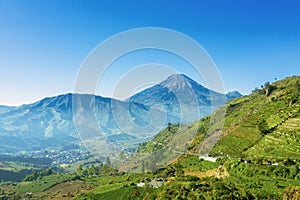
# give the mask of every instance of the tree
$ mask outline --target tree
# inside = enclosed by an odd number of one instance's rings
[[[87,168],[82,171],[82,175],[86,177],[87,175],[88,177],[88,169]]]
[[[289,106],[291,107],[293,103],[297,102],[298,99],[300,95],[300,83],[297,81],[294,87],[294,91],[290,99]]]
[[[77,173],[80,175],[81,175],[83,171],[83,167],[82,164],[80,164],[77,169]]]
[[[268,133],[269,132],[269,128],[267,123],[265,119],[262,119],[258,124],[258,128],[260,132],[264,135]]]
[[[152,171],[156,170],[156,165],[158,161],[158,153],[159,152],[155,151],[153,153],[148,156],[146,162],[145,161],[145,166],[147,170],[148,171]]]
[[[298,80],[295,85],[295,90],[294,88],[295,92],[295,93],[299,95],[300,91],[300,84]]]
[[[178,160],[176,164],[175,162],[174,168],[175,166],[176,173],[176,177],[179,177],[183,176],[184,172],[181,165],[179,161]]]
[[[175,124],[173,124],[169,122],[167,128],[167,130],[171,133],[175,134],[178,130],[180,125],[179,123]]]
[[[49,168],[45,170],[40,172],[40,175],[41,177],[51,175],[53,172],[52,168]]]
[[[107,166],[111,166],[111,162],[109,157],[106,157],[105,164]]]
[[[120,159],[123,160],[127,157],[126,156],[124,152],[125,151],[121,151],[119,155]]]
[[[204,134],[206,133],[206,127],[205,129],[204,125],[201,125],[198,129],[197,133]]]
[[[24,181],[30,181],[37,180],[39,177],[39,173],[36,171],[32,171],[34,172],[26,176],[23,180]]]
[[[145,173],[145,166],[144,161],[142,161],[141,172],[144,173]]]
[[[272,86],[269,82],[266,82],[264,86],[265,88],[266,97],[267,95],[268,97],[271,93],[275,88],[276,87]]]
[[[168,122],[167,127],[168,131],[171,132],[171,129],[172,123]]]
[[[91,165],[88,170],[88,175],[97,175],[99,171],[98,170],[94,165]]]

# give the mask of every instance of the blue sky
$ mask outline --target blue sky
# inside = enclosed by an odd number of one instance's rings
[[[44,97],[73,91],[75,80],[81,64],[91,50],[104,40],[113,35],[129,29],[143,27],[162,27],[172,29],[184,33],[199,42],[211,56],[220,71],[226,91],[237,90],[244,94],[248,94],[254,87],[258,87],[266,81],[272,81],[293,75],[299,75],[300,69],[300,5],[299,1],[281,0],[274,1],[268,0],[263,1],[255,0],[233,1],[228,0],[184,1],[179,0],[167,1],[134,1],[50,0],[0,0],[0,105],[17,105],[33,102]],[[127,64],[127,70],[134,66],[129,63],[140,64],[150,62],[158,62],[170,64],[177,70],[194,78],[193,73],[188,67],[184,68],[181,61],[175,58],[161,54],[154,59],[151,52],[148,56],[135,55],[116,65],[111,75],[104,79],[103,90],[99,91],[101,95],[110,96],[112,81],[117,80],[119,69]]]

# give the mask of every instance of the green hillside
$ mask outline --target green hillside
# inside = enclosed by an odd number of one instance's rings
[[[288,158],[293,159],[300,159],[300,91],[300,76],[294,76],[270,84],[266,83],[262,88],[254,90],[250,95],[232,100],[211,115],[192,124],[181,127],[182,130],[192,132],[198,129],[195,137],[188,149],[188,154],[198,154],[202,143],[205,137],[214,133],[220,131],[220,138],[210,152],[211,156],[226,158],[226,157],[254,159],[259,159],[263,158],[273,160],[282,161]],[[163,131],[150,141],[141,145],[138,152],[151,152],[157,150],[167,142],[171,140],[178,128],[177,125],[170,125],[167,129]],[[224,121],[217,121],[215,115],[225,110],[226,112]]]
[[[222,137],[217,143],[211,152],[213,156],[225,156],[233,157],[262,158],[274,159],[280,161],[288,158],[293,159],[300,159],[300,128],[300,100],[299,96],[300,92],[300,76],[294,76],[273,83],[269,85],[268,83],[261,89],[254,90],[252,94],[232,101],[225,105],[227,109],[225,123],[222,133]]]

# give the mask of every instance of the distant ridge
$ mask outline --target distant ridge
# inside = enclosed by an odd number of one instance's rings
[[[15,107],[0,106],[0,152],[33,151],[50,148],[55,148],[59,145],[70,142],[79,142],[79,137],[73,119],[73,112],[72,101],[75,95],[81,99],[89,99],[85,104],[90,110],[94,110],[97,122],[109,141],[117,143],[121,141],[123,145],[132,144],[137,144],[144,141],[146,138],[139,135],[135,135],[135,133],[149,132],[158,130],[153,123],[153,116],[156,120],[156,123],[165,127],[168,122],[175,123],[187,123],[198,119],[203,116],[210,114],[218,106],[222,105],[235,95],[229,96],[212,91],[202,86],[185,75],[181,74],[174,74],[161,83],[136,94],[127,101],[119,101],[119,100],[92,95],[76,94],[65,94],[53,97],[48,97],[34,103]],[[199,106],[200,115],[194,116],[190,118],[186,118],[182,121],[181,109],[189,109],[186,105],[196,107],[196,111]],[[89,119],[82,118],[85,122],[84,126],[89,127]],[[211,103],[212,97],[216,103],[213,107]],[[161,105],[166,108],[155,107],[155,105]],[[235,96],[241,95],[236,92]],[[127,135],[128,132],[133,134]]]

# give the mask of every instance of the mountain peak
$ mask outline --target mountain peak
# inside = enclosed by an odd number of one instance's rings
[[[191,88],[193,83],[192,82],[194,81],[185,75],[183,74],[174,74],[170,76],[165,80],[160,83],[160,85],[166,88],[167,88],[172,91],[172,90],[176,89],[180,89]]]
[[[228,99],[232,99],[237,98],[243,96],[240,92],[236,91],[232,91],[227,93],[226,92],[226,96]]]

